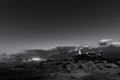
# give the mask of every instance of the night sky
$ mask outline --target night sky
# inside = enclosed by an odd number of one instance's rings
[[[93,0],[95,1],[89,0],[74,0],[70,1],[54,0],[56,1],[46,0],[0,0],[0,50],[1,54],[2,52],[11,53],[20,50],[27,49],[31,48],[36,49],[40,48],[45,49],[51,48],[58,45],[78,45],[91,42],[94,41],[100,40],[104,38],[111,38],[116,40],[120,40],[120,2],[115,2],[115,0]]]

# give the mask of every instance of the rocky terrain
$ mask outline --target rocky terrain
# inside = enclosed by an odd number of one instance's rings
[[[51,59],[44,61],[35,61],[25,62],[7,63],[1,63],[1,66],[4,65],[4,67],[1,67],[0,70],[0,80],[119,80],[120,78],[120,61],[111,60],[111,59],[103,57],[99,55],[94,55],[96,54],[88,53],[90,54],[85,54],[77,55],[63,59],[59,60],[49,60]],[[10,66],[11,65],[13,66]]]
[[[0,60],[0,80],[120,80],[120,54],[119,56],[120,50],[120,46],[117,41],[117,45],[116,42],[111,42],[103,40],[99,44],[99,46],[92,47],[86,46],[77,46],[79,47],[71,46],[61,46],[53,48],[49,50],[35,49],[37,50],[26,50],[20,53],[11,55],[2,54]]]

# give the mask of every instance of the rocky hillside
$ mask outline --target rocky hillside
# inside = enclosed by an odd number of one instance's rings
[[[101,55],[97,55],[90,53],[92,54],[84,54],[72,56],[72,58],[68,58],[57,60],[50,60],[39,62],[24,62],[17,64],[15,64],[12,68],[4,69],[6,70],[2,69],[0,71],[0,76],[1,74],[0,80],[33,80],[119,80],[120,78],[120,61],[115,61],[105,57],[99,56]]]

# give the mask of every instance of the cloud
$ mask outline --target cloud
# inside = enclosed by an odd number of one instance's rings
[[[120,47],[120,42],[112,42],[111,45],[113,45],[117,47]]]
[[[120,42],[117,42],[112,39],[103,39],[99,41],[99,46],[102,46],[107,47],[111,45],[116,47],[120,47]]]
[[[103,43],[107,43],[113,41],[113,39],[103,39],[99,42]]]

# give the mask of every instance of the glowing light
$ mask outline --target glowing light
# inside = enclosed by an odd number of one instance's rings
[[[34,57],[33,59],[32,57],[32,61],[40,61],[42,59],[38,57]]]
[[[82,54],[80,49],[79,52],[80,56]]]

